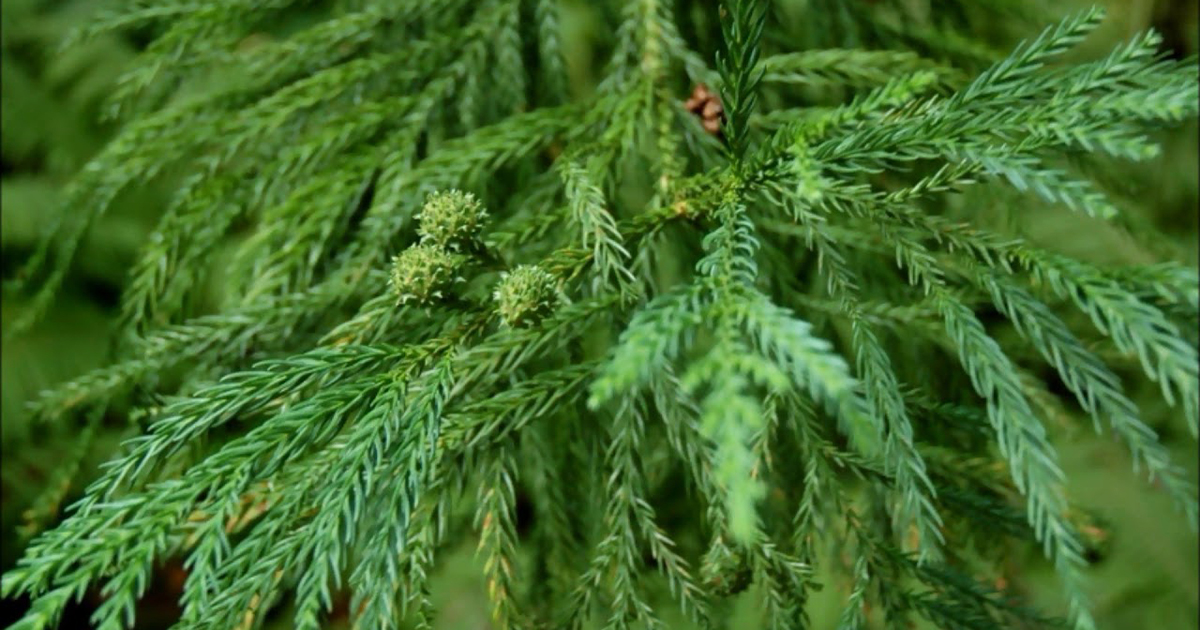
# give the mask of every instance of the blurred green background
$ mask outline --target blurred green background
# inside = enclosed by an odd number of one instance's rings
[[[0,566],[10,567],[28,536],[56,518],[61,507],[75,496],[106,452],[131,431],[129,418],[117,408],[98,418],[79,418],[73,423],[31,427],[22,408],[40,390],[105,362],[125,271],[151,228],[170,187],[161,183],[128,194],[92,231],[52,312],[31,334],[4,343],[2,353],[2,447],[0,519]],[[114,128],[99,121],[104,98],[147,38],[136,33],[105,36],[60,54],[55,46],[69,29],[86,21],[97,6],[95,2],[64,0],[3,0],[0,111],[2,115],[2,177],[0,183],[3,277],[10,278],[44,231],[53,225],[63,184],[111,135]],[[1086,420],[1055,428],[1075,500],[1096,510],[1107,525],[1107,543],[1093,556],[1092,583],[1097,615],[1106,628],[1191,629],[1200,625],[1200,583],[1197,539],[1166,499],[1129,473],[1129,459],[1112,440],[1095,436]],[[1195,122],[1163,135],[1164,155],[1154,162],[1103,170],[1133,226],[1155,226],[1170,238],[1141,242],[1109,227],[1063,213],[1021,218],[1023,232],[1077,256],[1099,262],[1146,262],[1158,257],[1197,265],[1198,131]],[[1079,55],[1095,55],[1148,26],[1159,29],[1172,55],[1195,55],[1200,37],[1195,0],[1108,0],[1109,20]],[[480,630],[488,628],[483,589],[470,548],[449,557],[435,595],[443,605],[442,628]],[[586,44],[590,13],[586,1],[571,2],[563,21],[573,78],[582,83],[598,75],[602,62]],[[182,582],[180,567],[166,566],[139,611],[139,628],[166,627],[175,611],[172,602]],[[1146,415],[1194,477],[1197,469],[1196,445],[1154,395],[1143,395]],[[1051,573],[1031,549],[1027,557],[1010,558],[1027,576],[1013,587],[1052,610],[1059,605]],[[815,628],[834,627],[844,592],[828,587],[814,600],[811,612]],[[22,296],[6,292],[1,311],[4,327],[22,310]],[[83,627],[88,600],[61,627]],[[751,593],[739,603],[748,624],[755,611]],[[10,624],[18,611],[5,603],[0,622]]]

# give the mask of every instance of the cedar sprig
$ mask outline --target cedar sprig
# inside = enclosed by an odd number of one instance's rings
[[[818,0],[804,21],[760,0],[687,8],[653,0],[627,3],[597,27],[611,57],[594,87],[577,92],[557,1],[368,2],[316,8],[312,23],[268,41],[234,46],[293,5],[234,0],[208,6],[145,2],[100,17],[81,36],[138,25],[160,28],[112,98],[125,126],[67,187],[60,227],[31,254],[22,282],[37,290],[16,335],[44,313],[88,231],[127,189],[174,174],[182,178],[133,268],[122,300],[121,341],[113,363],[46,392],[32,407],[38,422],[64,424],[127,402],[145,422],[55,525],[34,537],[0,591],[33,602],[16,628],[55,628],[70,602],[98,589],[97,626],[127,628],[160,560],[182,556],[188,569],[178,628],[262,628],[286,602],[288,627],[321,628],[344,588],[358,627],[429,627],[435,614],[430,577],[452,548],[477,547],[494,623],[502,627],[657,626],[671,605],[699,624],[727,624],[728,598],[753,592],[773,628],[804,627],[816,566],[828,559],[843,596],[842,627],[923,619],[941,627],[1049,627],[1058,622],[963,572],[965,557],[1015,556],[1021,545],[1038,545],[1057,570],[1073,627],[1091,628],[1083,537],[1049,412],[1112,432],[1196,526],[1197,496],[1155,431],[1132,381],[1144,376],[1196,437],[1200,402],[1196,351],[1186,326],[1200,320],[1195,270],[1169,260],[1123,267],[1095,265],[954,213],[960,190],[1024,194],[1018,213],[1064,211],[1103,221],[1131,211],[1062,158],[1082,151],[1113,160],[1157,160],[1152,133],[1197,115],[1196,61],[1163,58],[1156,34],[1140,35],[1095,61],[1060,61],[1104,20],[1098,9],[1065,19],[1007,53],[969,35],[980,22],[1029,19],[1017,2],[954,3],[953,18],[894,17],[864,4]],[[726,116],[718,139],[707,134],[681,105],[680,86],[718,80]],[[175,89],[219,68],[235,69],[219,90],[173,99]],[[211,304],[195,300],[190,286],[208,280],[222,288]],[[1038,369],[1058,375],[1066,397],[1037,384]],[[987,307],[1013,327],[1009,336],[983,323]],[[227,247],[233,251],[227,273],[209,263]],[[534,505],[529,528],[518,505]],[[61,488],[37,505],[57,505]]]

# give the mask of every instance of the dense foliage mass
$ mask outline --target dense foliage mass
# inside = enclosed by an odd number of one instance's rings
[[[899,627],[917,618],[942,628],[1050,627],[1059,621],[1003,593],[1005,553],[1035,542],[1058,574],[1069,624],[1093,628],[1083,568],[1097,528],[1065,493],[1065,477],[1045,422],[1072,405],[1125,445],[1135,463],[1197,527],[1196,491],[1126,392],[1129,379],[1149,380],[1193,439],[1200,411],[1197,335],[1200,279],[1177,260],[1107,268],[1006,230],[997,213],[1076,212],[1153,243],[1157,239],[1088,174],[1159,155],[1151,133],[1195,118],[1199,96],[1196,58],[1168,59],[1151,31],[1092,61],[1060,62],[1103,21],[1099,9],[1068,17],[1001,55],[1002,26],[1037,18],[1031,2],[951,2],[929,14],[914,3],[809,1],[802,14],[767,1],[597,3],[595,20],[612,27],[598,46],[611,55],[603,77],[575,91],[555,0],[338,1],[280,27],[290,1],[154,2],[100,16],[76,34],[82,40],[129,27],[153,33],[110,102],[122,130],[71,180],[58,225],[17,278],[33,301],[6,333],[19,336],[48,309],[83,239],[124,191],[164,177],[177,184],[121,295],[121,338],[111,364],[44,393],[30,413],[45,424],[126,404],[140,426],[60,523],[36,536],[3,581],[3,596],[32,598],[18,629],[55,627],[69,603],[98,588],[97,628],[128,628],[156,565],[168,557],[186,558],[179,628],[260,628],[283,610],[288,627],[320,628],[343,592],[356,628],[428,627],[435,615],[428,580],[442,551],[476,538],[496,628],[656,626],[671,607],[702,627],[722,627],[738,594],[751,589],[770,628],[807,628],[806,601],[829,578],[847,583],[840,628]],[[195,287],[217,285],[212,301]]]

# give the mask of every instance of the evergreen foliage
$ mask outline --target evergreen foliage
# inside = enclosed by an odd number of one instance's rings
[[[598,3],[611,61],[591,92],[572,94],[556,0],[334,2],[280,28],[291,1],[128,4],[85,25],[77,41],[136,26],[156,35],[119,82],[108,111],[123,127],[69,184],[55,230],[30,257],[17,285],[33,302],[7,334],[20,336],[47,310],[84,238],[126,189],[163,178],[178,185],[129,273],[113,363],[45,392],[30,411],[43,424],[129,402],[143,422],[58,524],[35,537],[2,582],[3,597],[33,600],[17,629],[56,628],[68,604],[97,588],[105,598],[91,621],[101,629],[129,628],[156,564],[173,556],[187,559],[179,629],[261,628],[281,608],[292,628],[320,628],[343,592],[356,628],[430,627],[435,613],[428,582],[442,551],[474,536],[496,628],[660,627],[670,606],[701,627],[723,627],[734,595],[753,588],[769,628],[808,628],[805,608],[824,568],[847,586],[840,628],[899,627],[917,618],[942,628],[1094,627],[1085,575],[1088,522],[1070,499],[1048,418],[1072,404],[1127,447],[1136,468],[1171,497],[1193,530],[1197,525],[1197,492],[1126,391],[1131,377],[1151,381],[1194,440],[1200,416],[1200,367],[1194,335],[1200,312],[1197,271],[1174,261],[1112,268],[1091,264],[955,210],[970,189],[1019,194],[1020,212],[1072,211],[1153,238],[1124,220],[1123,207],[1071,159],[1151,160],[1160,152],[1150,133],[1194,119],[1200,106],[1196,58],[1168,59],[1151,31],[1092,61],[1060,62],[1104,20],[1099,9],[1069,16],[1006,53],[978,33],[980,20],[1039,20],[1033,2],[951,2],[934,18],[895,3],[812,1],[798,23],[788,7],[763,1]],[[979,559],[1035,542],[1059,576],[1066,619],[1035,611],[994,587],[1001,568]],[[695,83],[715,85],[723,113],[714,135],[682,103]],[[196,283],[221,286],[216,305],[195,299]],[[1061,397],[1035,376],[1044,368],[1063,384]]]

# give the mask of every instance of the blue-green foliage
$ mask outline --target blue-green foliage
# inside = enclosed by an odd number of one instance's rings
[[[441,551],[476,534],[493,621],[499,628],[659,625],[668,600],[695,623],[721,628],[730,598],[753,584],[770,628],[803,628],[817,564],[838,557],[848,594],[838,628],[897,627],[917,617],[944,628],[1041,627],[1056,624],[970,574],[978,532],[1003,530],[984,545],[995,551],[1035,542],[1055,567],[1073,628],[1093,628],[1085,577],[1085,540],[1047,420],[1048,410],[1071,403],[1115,436],[1196,527],[1197,496],[1121,383],[1140,369],[1196,438],[1200,398],[1197,350],[1184,330],[1197,321],[1197,272],[1175,262],[1103,268],[947,210],[966,188],[1027,193],[1015,213],[1067,211],[1116,222],[1123,207],[1061,158],[1082,153],[1143,162],[1159,155],[1149,133],[1196,117],[1197,61],[1164,58],[1157,34],[1142,34],[1095,61],[1059,62],[1103,22],[1099,9],[1068,17],[1005,54],[970,32],[981,18],[1029,19],[1020,2],[948,3],[962,19],[927,20],[869,2],[812,2],[809,25],[768,1],[601,3],[609,63],[593,90],[573,95],[557,0],[335,2],[281,27],[292,1],[152,2],[105,13],[77,34],[83,40],[135,25],[156,35],[118,83],[108,111],[124,125],[67,187],[59,229],[30,256],[22,278],[33,302],[8,334],[21,334],[49,306],[82,240],[124,191],[165,176],[178,185],[132,268],[121,302],[120,340],[113,363],[46,392],[30,411],[46,424],[129,397],[147,424],[106,466],[63,521],[35,538],[3,581],[3,596],[33,598],[17,629],[55,627],[69,602],[96,588],[105,596],[92,621],[103,629],[129,628],[157,561],[180,556],[188,568],[178,629],[262,627],[270,611],[287,605],[292,627],[317,629],[345,592],[358,628],[426,627],[434,613],[427,582]],[[717,87],[724,109],[719,135],[708,134],[681,102],[697,81]],[[205,311],[192,296],[199,281],[221,286],[220,300]],[[1065,388],[1059,398],[1033,375],[1052,372]],[[981,314],[990,309],[1014,331],[1008,337]],[[520,501],[531,503],[532,526],[519,515]],[[173,370],[180,382],[150,378]]]

